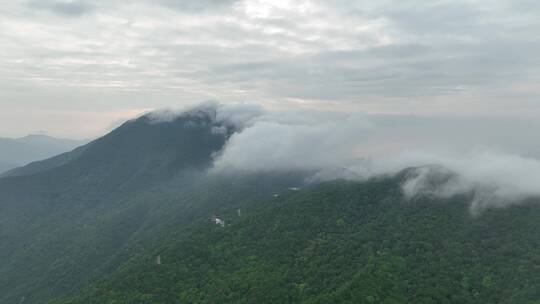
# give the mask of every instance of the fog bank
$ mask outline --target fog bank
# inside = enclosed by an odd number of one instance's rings
[[[246,103],[224,104],[210,102],[180,111],[171,110],[152,113],[153,119],[157,122],[165,121],[185,111],[210,113],[215,121],[223,124],[223,128],[235,128],[222,151],[215,155],[212,173],[227,172],[246,172],[304,170],[315,172],[311,179],[328,180],[337,178],[364,179],[381,175],[395,174],[407,168],[418,168],[403,185],[403,194],[410,198],[423,194],[447,197],[461,193],[471,193],[474,197],[472,211],[488,207],[500,207],[521,202],[526,198],[540,195],[540,145],[530,137],[530,131],[539,124],[533,121],[513,120],[505,117],[497,118],[429,117],[394,115],[377,115],[362,113],[322,112],[310,110],[273,112],[267,111],[259,105]]]

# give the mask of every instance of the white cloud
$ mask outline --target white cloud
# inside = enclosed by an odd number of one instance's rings
[[[392,172],[401,168],[431,165],[438,165],[422,167],[416,171],[416,174],[403,185],[404,193],[409,197],[426,194],[444,197],[448,197],[463,193],[473,193],[473,198],[471,209],[474,214],[485,208],[494,207],[503,207],[522,202],[525,198],[540,197],[540,160],[536,158],[529,158],[513,154],[504,154],[487,151],[477,151],[455,155],[436,154],[423,152],[408,152],[389,159],[378,159],[376,172]],[[437,177],[442,178],[437,184],[432,183]]]
[[[420,194],[426,194],[447,197],[462,193],[472,193],[474,197],[471,209],[474,213],[486,207],[500,207],[520,202],[526,198],[540,195],[540,152],[527,157],[520,155],[524,152],[540,151],[536,143],[527,143],[528,137],[522,135],[529,125],[495,123],[489,120],[481,121],[461,121],[462,127],[470,133],[466,136],[449,133],[449,127],[458,125],[459,121],[437,121],[416,117],[380,116],[305,111],[293,113],[270,113],[249,117],[250,124],[244,129],[231,137],[221,154],[216,156],[213,172],[233,171],[242,172],[305,170],[315,172],[311,179],[324,180],[338,178],[361,179],[388,174],[395,174],[407,168],[418,168],[403,185],[404,194],[410,198]],[[490,133],[496,134],[504,132],[515,135],[513,145],[503,137],[490,137]]]

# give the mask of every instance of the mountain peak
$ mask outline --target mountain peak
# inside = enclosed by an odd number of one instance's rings
[[[55,179],[59,182],[51,182],[51,190],[58,184],[58,191],[68,192],[71,187],[78,188],[95,189],[95,195],[125,189],[150,186],[159,181],[165,181],[185,171],[202,170],[212,165],[213,156],[223,148],[229,136],[234,132],[234,128],[216,120],[216,113],[205,109],[196,109],[174,115],[167,113],[153,112],[126,122],[108,134],[76,150],[8,172],[5,176],[25,176],[38,174],[48,181]]]

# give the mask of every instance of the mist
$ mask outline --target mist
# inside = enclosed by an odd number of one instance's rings
[[[463,193],[472,193],[474,199],[470,209],[475,212],[484,208],[501,207],[521,202],[529,197],[540,196],[540,164],[538,144],[526,135],[535,122],[513,121],[507,119],[502,123],[493,118],[466,119],[462,118],[377,115],[362,113],[323,112],[310,110],[300,111],[267,111],[261,105],[245,103],[223,104],[212,102],[182,110],[156,112],[152,114],[156,121],[162,121],[186,111],[199,111],[212,112],[212,117],[226,128],[235,128],[224,148],[214,156],[214,163],[211,173],[235,172],[244,173],[302,170],[315,172],[311,179],[321,181],[340,178],[362,180],[381,175],[394,175],[407,168],[418,168],[403,185],[403,194],[411,199],[419,195],[431,195],[447,197]],[[434,175],[448,176],[435,186],[431,182]]]

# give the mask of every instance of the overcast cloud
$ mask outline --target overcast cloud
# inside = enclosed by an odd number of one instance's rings
[[[3,1],[0,9],[0,136],[17,136],[41,130],[53,135],[73,137],[91,137],[100,135],[117,121],[154,108],[175,107],[210,99],[225,102],[245,101],[261,103],[270,110],[303,109],[435,117],[499,117],[503,119],[532,120],[539,116],[540,70],[540,5],[533,0],[481,1],[468,0],[436,1],[336,1],[324,0],[225,1],[209,0],[105,1],[31,0],[27,1]]]

